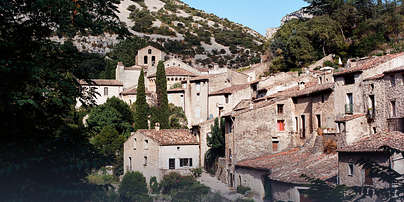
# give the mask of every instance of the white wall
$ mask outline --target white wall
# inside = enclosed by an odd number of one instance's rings
[[[95,88],[95,92],[96,92],[100,95],[95,95],[95,98],[94,98],[96,105],[100,105],[105,103],[106,102],[108,98],[116,97],[119,98],[120,96],[120,92],[122,92],[123,88],[122,86],[91,86],[83,85],[83,90],[88,92],[89,88]],[[78,108],[82,105],[80,101],[78,100],[77,99],[76,108]],[[108,95],[104,95],[104,88],[108,88]]]
[[[199,166],[199,145],[175,145],[171,146],[160,146],[159,159],[159,168],[162,169],[169,169],[169,159],[171,158],[175,158],[175,168],[177,169],[186,168],[184,167],[180,167],[180,158],[192,158],[192,168],[198,168]]]

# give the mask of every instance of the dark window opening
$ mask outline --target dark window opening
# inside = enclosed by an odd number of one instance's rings
[[[394,87],[396,84],[395,80],[395,76],[393,74],[390,78],[390,82],[392,87]]]
[[[325,101],[325,95],[323,93],[321,96],[321,102],[324,103]]]
[[[152,54],[152,50],[150,49],[148,49],[148,54]]]
[[[302,127],[301,132],[301,138],[305,138],[305,127],[306,129],[305,122],[305,115],[301,115],[301,120],[302,122],[301,129]]]
[[[278,104],[277,107],[277,113],[279,114],[283,114],[284,109],[283,111],[283,109],[284,105],[282,104]]]
[[[316,115],[317,123],[317,127],[319,128],[323,127],[321,125],[321,118],[320,114],[318,114]]]
[[[155,56],[152,56],[152,64],[154,67],[156,60]]]
[[[279,139],[276,137],[272,137],[272,148],[273,152],[277,152],[278,151]]]
[[[353,163],[349,163],[348,166],[348,176],[353,176],[354,172],[354,164]]]
[[[373,185],[373,181],[371,176],[370,175],[371,171],[368,167],[366,170],[365,168],[365,184],[368,185]]]
[[[355,78],[353,74],[351,75],[347,75],[344,77],[344,81],[345,85],[354,84],[355,82]]]
[[[225,102],[226,104],[229,103],[229,95],[225,95]]]
[[[104,96],[108,96],[108,87],[104,87]]]
[[[396,117],[396,102],[395,101],[391,101],[391,117]]]
[[[175,159],[171,158],[169,160],[169,169],[175,169]]]
[[[180,167],[192,167],[192,158],[180,158]]]
[[[144,56],[144,64],[148,64],[148,56]]]

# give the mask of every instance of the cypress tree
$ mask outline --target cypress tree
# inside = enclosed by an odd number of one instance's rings
[[[160,124],[160,128],[163,129],[168,129],[169,127],[169,110],[168,106],[167,89],[167,83],[164,64],[163,61],[159,61],[157,68],[156,77],[156,83],[157,103],[157,107],[159,111],[158,118]]]
[[[145,87],[144,78],[144,73],[143,68],[142,68],[138,81],[137,91],[136,102],[135,125],[135,130],[142,129],[148,129],[148,119],[147,121],[148,115],[149,107],[146,101]]]

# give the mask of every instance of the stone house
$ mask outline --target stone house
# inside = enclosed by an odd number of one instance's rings
[[[304,174],[309,177],[321,179],[332,183],[336,183],[337,169],[337,154],[325,154],[321,152],[313,152],[306,148],[292,148],[285,151],[273,154],[269,154],[237,162],[235,169],[235,186],[245,186],[250,187],[252,191],[255,195],[254,199],[257,201],[294,201],[298,202],[311,200],[302,192],[307,189],[308,181],[304,178],[300,176]]]
[[[148,68],[149,69],[156,68],[159,61],[164,61],[165,59],[166,53],[152,46],[148,46],[138,50],[138,54],[137,54],[135,59],[136,63],[136,65],[143,66],[147,66]]]
[[[209,101],[208,99],[209,107],[209,116],[213,118],[214,117],[219,117],[224,114],[231,112],[234,107],[242,100],[251,98],[249,84],[238,84],[240,85],[235,85],[213,92],[209,93]]]
[[[90,94],[92,90],[95,94],[94,100],[96,105],[100,105],[105,103],[106,102],[108,98],[116,97],[119,98],[120,96],[120,92],[122,92],[123,88],[123,84],[122,82],[117,80],[97,79],[92,79],[90,83],[88,83],[84,80],[80,80],[78,81],[81,86],[82,86],[81,90],[86,94]],[[75,108],[79,108],[82,104],[80,100],[77,100]]]
[[[393,132],[383,132],[363,137],[352,145],[346,146],[342,146],[338,148],[338,171],[339,183],[349,186],[371,186],[377,188],[389,188],[391,185],[376,178],[371,176],[371,170],[364,168],[356,163],[360,160],[366,159],[384,166],[389,166],[394,170],[401,174],[404,174],[404,159],[402,154],[390,156],[379,148],[382,146],[387,146],[404,151],[404,133],[395,131]],[[373,201],[382,200],[382,198],[375,197],[371,198],[367,197],[362,201]]]
[[[192,67],[191,66],[176,58],[171,58],[167,60],[164,63],[165,68],[170,67],[178,67],[184,69],[197,75],[203,74],[202,73],[200,68],[196,68]]]
[[[167,82],[167,89],[168,89],[172,88],[174,84],[182,85],[181,84],[181,82],[186,80],[190,78],[196,77],[197,75],[191,72],[179,67],[167,67],[166,66],[165,71]],[[156,73],[152,73],[154,74],[150,74],[147,76],[148,82],[148,89],[153,92],[156,92]]]
[[[145,76],[147,73],[147,68],[135,65],[130,67],[125,67],[122,62],[118,62],[115,72],[115,78],[123,83],[123,87],[126,89],[132,88],[138,85],[138,81],[142,67],[144,70]],[[147,86],[147,83],[144,84]],[[146,82],[147,82],[146,78],[145,81]]]
[[[162,129],[161,131],[157,125],[155,129],[145,130],[139,130],[132,134],[124,144],[124,173],[131,171],[140,171],[146,178],[146,182],[149,182],[150,178],[154,176],[160,181],[163,176],[171,172],[176,172],[183,175],[190,174],[190,168],[199,168],[199,146],[198,137],[194,136],[188,129]]]

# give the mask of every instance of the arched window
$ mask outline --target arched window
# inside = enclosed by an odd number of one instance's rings
[[[148,56],[144,56],[144,64],[148,64]]]
[[[152,54],[152,50],[150,49],[148,49],[148,54]]]
[[[108,96],[108,87],[104,87],[104,96]]]

